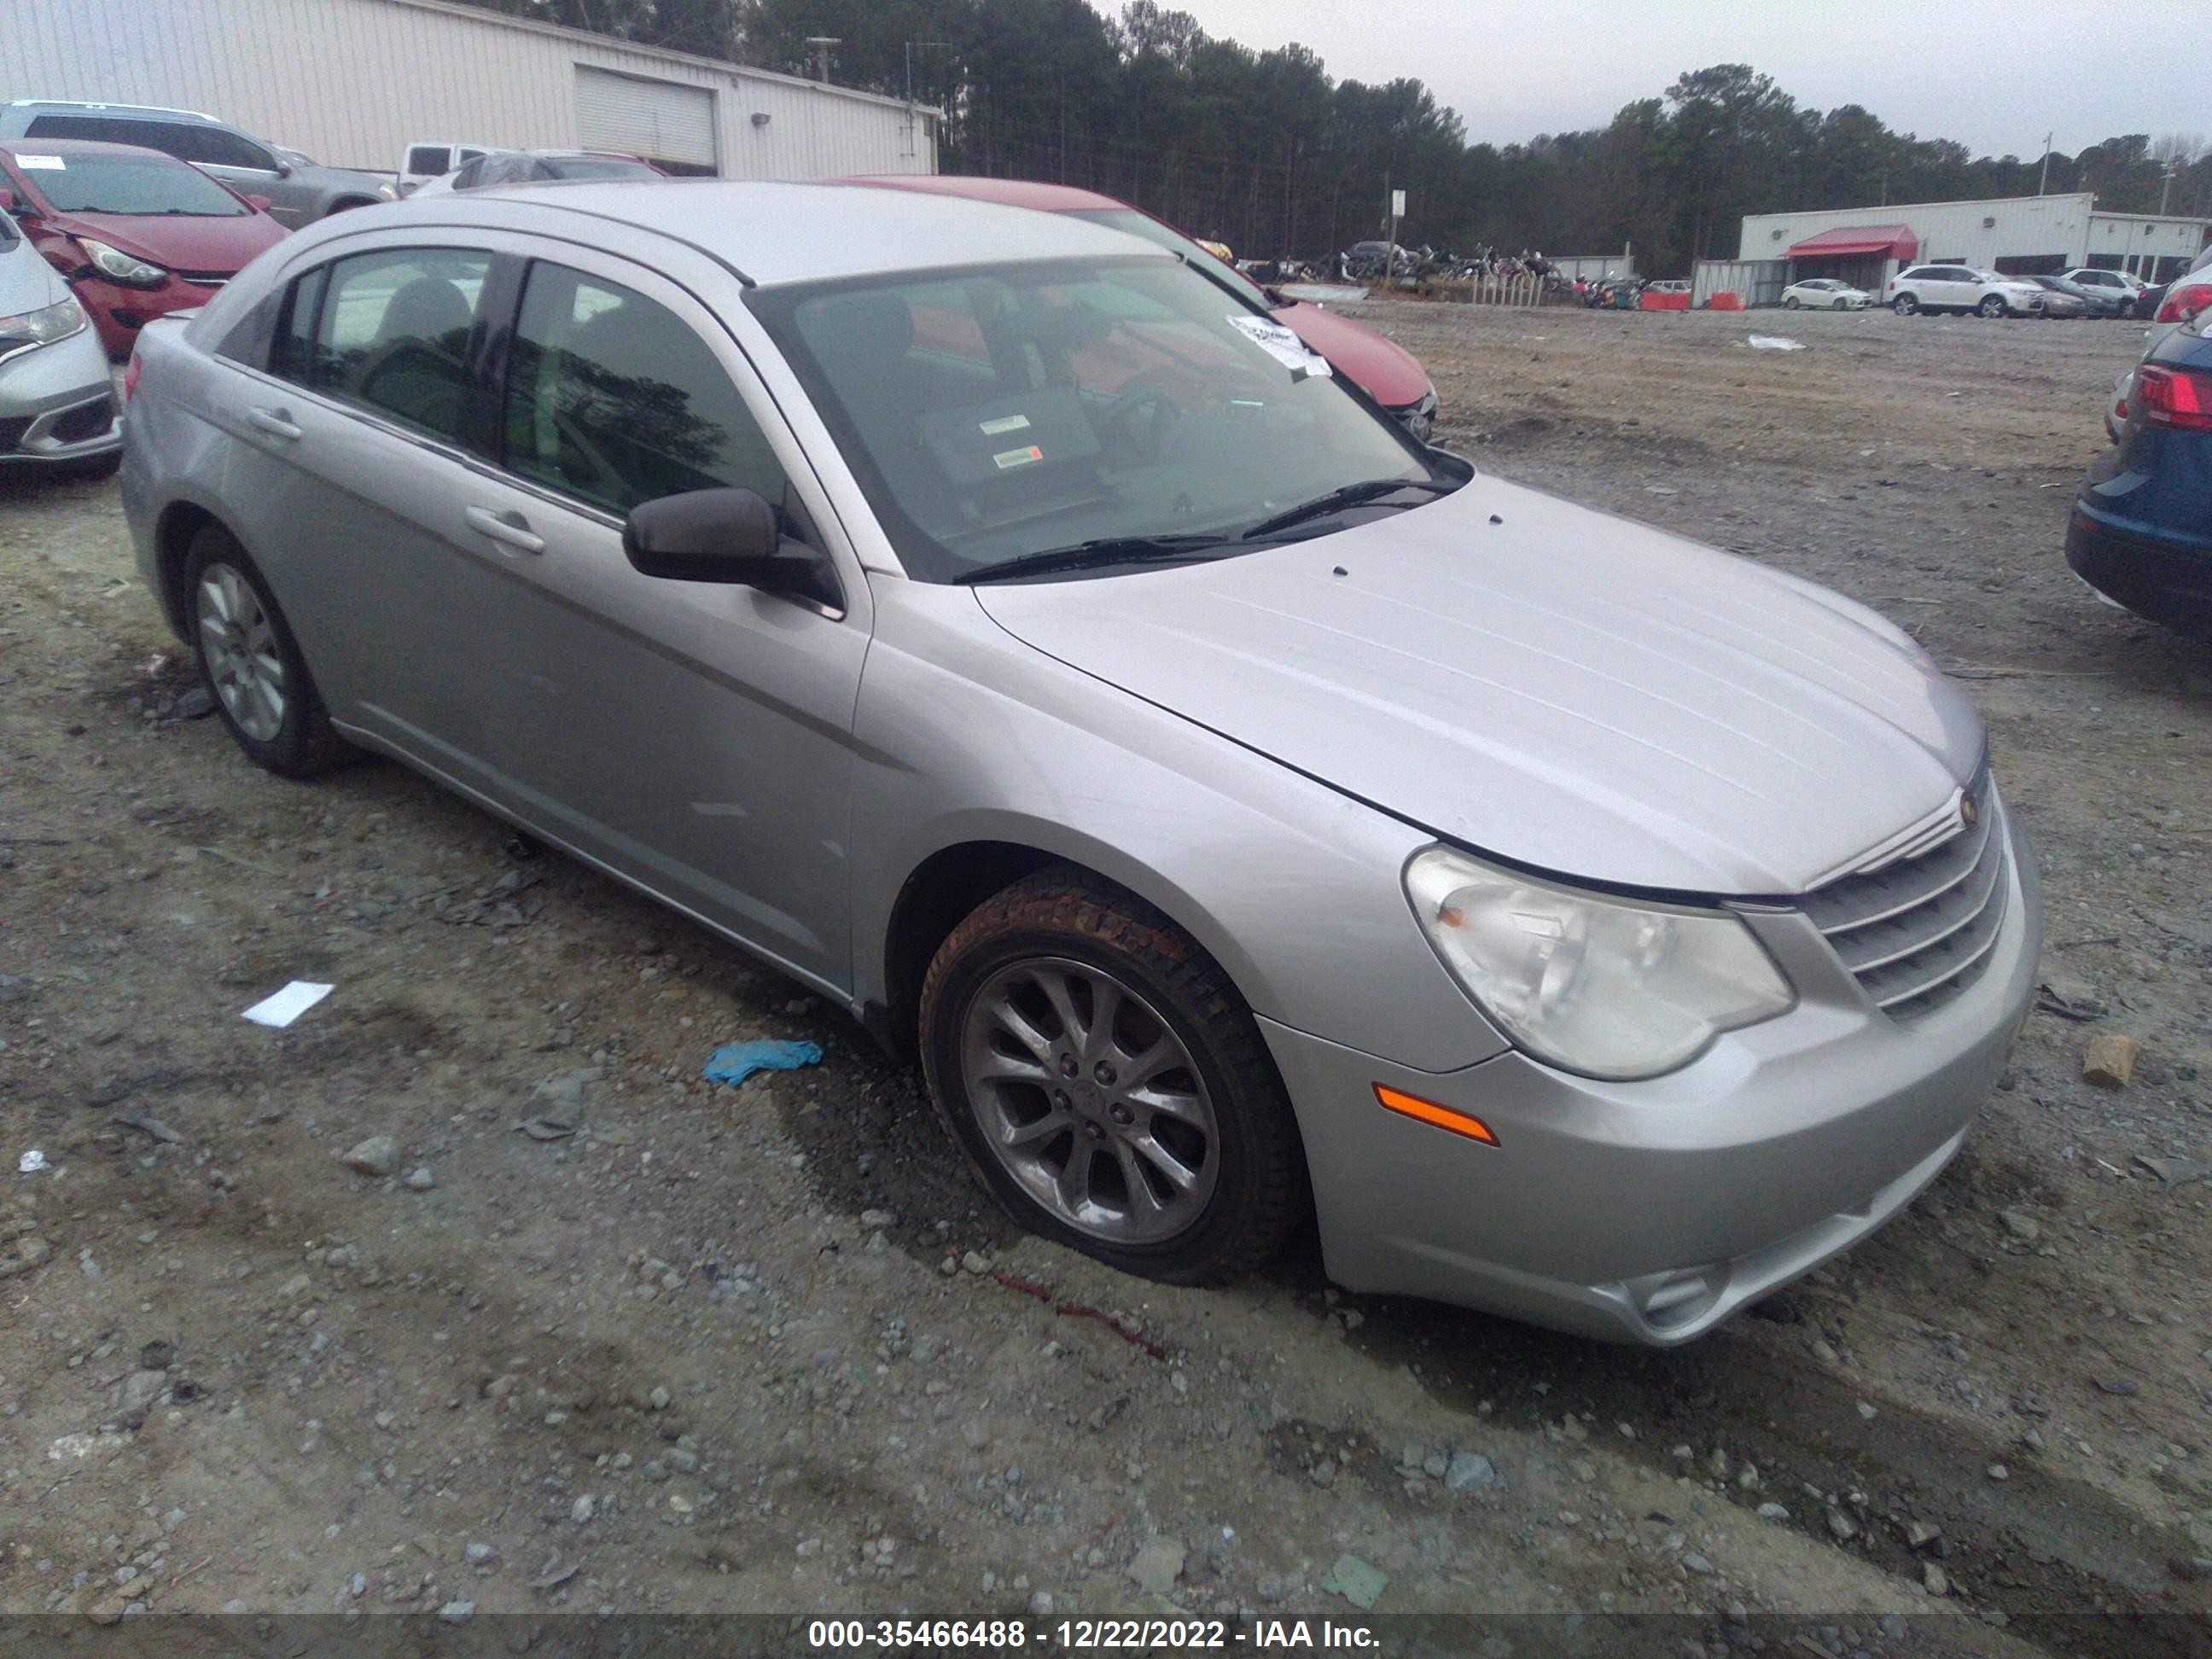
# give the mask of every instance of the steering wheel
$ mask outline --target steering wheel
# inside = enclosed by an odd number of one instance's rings
[[[1098,412],[1096,423],[1101,434],[1110,443],[1126,450],[1140,465],[1158,459],[1182,418],[1182,408],[1158,386],[1139,386],[1124,391]]]

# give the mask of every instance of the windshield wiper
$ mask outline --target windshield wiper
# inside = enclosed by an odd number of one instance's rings
[[[1446,494],[1460,487],[1457,481],[1427,479],[1377,479],[1348,484],[1259,521],[1242,532],[1239,540],[1256,540],[1304,522],[1407,489],[1418,490],[1431,495]]]
[[[1238,540],[1216,532],[1097,538],[1067,547],[1042,550],[953,576],[956,584],[969,585],[1042,574],[1188,559]]]

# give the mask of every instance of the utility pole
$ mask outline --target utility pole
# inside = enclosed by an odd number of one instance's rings
[[[2049,163],[2055,134],[2054,131],[2046,133],[2045,145],[2043,154],[2038,193],[2039,197],[2045,196],[2047,185]]]
[[[842,43],[842,37],[817,36],[807,38],[805,43],[814,51],[817,65],[817,78],[822,83],[828,84],[830,81],[830,58],[831,48]]]
[[[2172,185],[2180,168],[2180,161],[2178,155],[2167,157],[2164,168],[2159,216],[2166,216]]]

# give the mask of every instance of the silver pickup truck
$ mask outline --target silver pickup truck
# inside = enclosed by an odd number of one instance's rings
[[[301,154],[250,136],[203,113],[157,107],[55,100],[20,100],[0,106],[0,138],[74,138],[131,144],[156,149],[197,165],[242,193],[267,198],[271,216],[294,229],[336,212],[398,198],[398,185],[389,175],[320,166]]]

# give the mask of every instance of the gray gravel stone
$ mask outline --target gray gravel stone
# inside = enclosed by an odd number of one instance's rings
[[[388,1177],[395,1172],[400,1161],[401,1150],[396,1139],[390,1135],[376,1135],[362,1139],[343,1153],[341,1160],[347,1168],[359,1173],[374,1177]]]
[[[1453,1452],[1443,1480],[1448,1491],[1462,1492],[1486,1488],[1498,1484],[1498,1476],[1492,1461],[1486,1456],[1467,1450]]]
[[[1141,1589],[1156,1595],[1165,1595],[1171,1591],[1184,1568],[1185,1546],[1171,1539],[1154,1539],[1139,1548],[1127,1567],[1127,1577]]]

